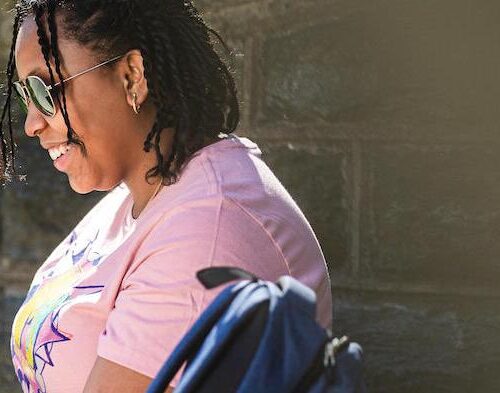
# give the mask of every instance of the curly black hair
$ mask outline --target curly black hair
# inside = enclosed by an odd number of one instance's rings
[[[14,9],[15,14],[12,43],[7,66],[7,94],[0,122],[2,173],[3,180],[9,179],[15,171],[15,144],[12,128],[11,101],[13,77],[16,71],[14,50],[19,29],[26,17],[32,15],[37,23],[39,43],[49,72],[51,86],[55,85],[55,73],[62,82],[60,51],[58,47],[58,28],[63,29],[66,36],[92,49],[101,60],[123,54],[132,49],[140,50],[144,60],[145,76],[148,82],[149,96],[157,110],[157,118],[144,143],[144,149],[147,153],[154,147],[158,164],[147,172],[146,180],[160,175],[168,186],[176,181],[183,166],[203,145],[205,138],[216,138],[220,132],[228,134],[234,132],[239,122],[239,107],[234,79],[229,69],[216,51],[214,37],[230,52],[220,36],[204,22],[191,0],[18,0]],[[85,153],[85,147],[72,127],[66,103],[65,84],[61,82],[60,93],[56,95],[56,102],[62,113],[68,131],[68,142],[80,145]],[[170,126],[176,130],[171,151],[168,157],[163,156],[159,145],[161,132]],[[4,135],[3,126],[7,117],[9,131],[9,139]],[[61,27],[56,24],[56,14],[61,22]],[[51,57],[55,66],[51,67]]]

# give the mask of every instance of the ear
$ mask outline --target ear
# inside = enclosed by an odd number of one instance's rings
[[[133,102],[133,93],[137,94],[137,105],[143,105],[148,96],[148,89],[147,82],[145,75],[142,53],[138,50],[134,49],[129,51],[122,60],[121,65],[121,76],[123,80],[123,86],[126,96],[127,102],[132,108]]]

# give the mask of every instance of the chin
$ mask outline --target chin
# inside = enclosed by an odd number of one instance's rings
[[[80,184],[76,183],[75,183],[70,180],[69,183],[70,186],[73,191],[79,194],[83,194],[81,195],[87,194],[96,190],[93,188],[88,186],[84,186]]]
[[[69,184],[73,191],[79,194],[83,195],[88,194],[95,191],[105,192],[113,190],[117,186],[121,183],[120,181],[111,183],[105,185],[99,184],[88,184],[90,183],[85,184],[79,183],[81,182],[73,181],[69,177]]]

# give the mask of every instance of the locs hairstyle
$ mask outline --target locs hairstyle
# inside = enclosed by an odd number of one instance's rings
[[[7,181],[15,172],[15,143],[13,135],[11,110],[12,84],[16,70],[14,49],[19,29],[26,17],[34,17],[38,28],[38,40],[49,72],[51,86],[55,85],[55,74],[62,80],[60,55],[58,45],[58,32],[64,31],[65,36],[93,49],[100,61],[119,55],[133,49],[139,49],[144,59],[145,75],[148,82],[149,96],[157,110],[157,118],[144,143],[144,150],[148,152],[154,147],[158,164],[147,172],[146,177],[162,176],[168,185],[176,181],[182,167],[202,145],[204,137],[215,137],[221,132],[228,134],[235,130],[239,121],[239,109],[234,80],[230,72],[215,50],[211,37],[215,37],[229,51],[219,35],[205,24],[191,0],[19,0],[14,9],[13,37],[7,67],[7,85],[6,100],[1,114],[0,129],[2,168],[0,177]],[[63,82],[55,99],[68,129],[68,142],[80,145],[85,155],[85,147],[71,126],[71,114],[67,112],[65,87]],[[171,126],[176,130],[171,153],[167,158],[162,155],[159,144],[161,131]],[[5,119],[8,124],[9,133],[7,139],[3,129]],[[62,23],[56,24],[56,14]],[[55,68],[50,64],[51,57]]]

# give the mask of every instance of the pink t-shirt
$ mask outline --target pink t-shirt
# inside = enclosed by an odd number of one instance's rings
[[[324,258],[317,240],[303,213],[260,157],[261,152],[255,143],[246,138],[231,135],[225,139],[201,149],[185,168],[178,182],[162,189],[135,221],[131,214],[133,201],[127,187],[122,184],[106,195],[83,219],[63,242],[56,248],[37,272],[25,301],[14,319],[11,341],[11,349],[15,370],[25,392],[65,393],[82,391],[97,356],[102,357],[150,377],[154,376],[177,343],[203,310],[222,289],[206,291],[194,276],[197,271],[210,266],[231,265],[241,267],[265,279],[274,280],[283,275],[291,275],[313,288],[318,295],[318,318],[325,327],[330,325],[332,309],[330,283]]]

